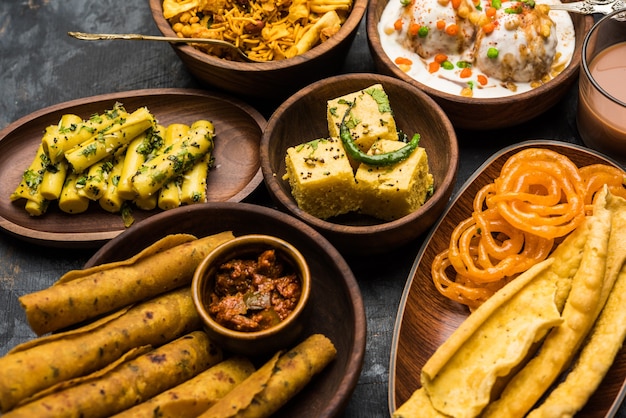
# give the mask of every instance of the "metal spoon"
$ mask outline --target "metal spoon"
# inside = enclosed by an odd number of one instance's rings
[[[196,43],[209,44],[229,48],[237,52],[239,56],[248,62],[264,62],[266,61],[257,60],[248,56],[245,52],[236,46],[228,42],[216,39],[200,38],[186,38],[172,37],[156,36],[136,34],[102,34],[78,32],[70,31],[68,35],[81,40],[135,40],[162,41],[172,43]]]
[[[564,10],[570,12],[581,14],[600,14],[607,15],[614,11],[626,8],[626,3],[621,0],[586,0],[570,3],[548,4],[551,10]]]

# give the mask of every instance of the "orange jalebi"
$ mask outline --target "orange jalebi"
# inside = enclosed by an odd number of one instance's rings
[[[618,168],[612,166],[601,164],[594,164],[583,167],[579,170],[584,182],[585,192],[585,204],[587,215],[591,212],[592,205],[596,195],[605,185],[611,194],[620,197],[626,198],[626,174]]]
[[[583,221],[585,215],[583,181],[576,165],[567,157],[551,150],[530,148],[522,151],[509,158],[503,167],[500,176],[495,180],[496,192],[492,199],[499,213],[510,223],[517,228],[548,239],[553,239],[567,235]]]
[[[504,164],[498,177],[480,190],[474,198],[472,215],[458,224],[451,234],[449,247],[436,256],[433,262],[431,272],[436,288],[445,296],[474,309],[509,281],[535,264],[547,258],[551,252],[555,241],[567,235],[580,225],[591,209],[594,196],[604,185],[608,186],[611,193],[626,197],[625,174],[622,170],[606,165],[598,164],[579,169],[569,158],[552,150],[536,148],[529,148],[511,156]]]

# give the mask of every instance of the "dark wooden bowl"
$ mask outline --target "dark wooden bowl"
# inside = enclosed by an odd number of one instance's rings
[[[394,330],[391,352],[389,383],[389,407],[391,412],[405,402],[420,385],[419,377],[423,366],[436,350],[468,316],[467,308],[442,296],[434,286],[431,276],[431,267],[434,257],[449,246],[451,233],[457,224],[471,215],[474,197],[479,190],[498,176],[503,165],[510,156],[528,147],[539,147],[551,149],[569,157],[579,167],[597,163],[608,164],[621,168],[617,163],[593,151],[579,146],[556,141],[527,141],[504,149],[485,162],[461,188],[440,220],[433,228],[417,256],[402,296]],[[581,412],[575,417],[597,418],[614,416],[624,396],[626,373],[626,349],[622,348],[603,382]]]
[[[307,318],[311,281],[307,260],[294,245],[274,235],[258,234],[246,234],[224,243],[211,251],[197,267],[192,280],[191,289],[194,305],[203,323],[205,332],[216,343],[230,352],[246,356],[256,356],[262,354],[270,356],[279,350],[293,346],[309,335],[302,335],[303,323]],[[268,327],[254,331],[234,329],[216,318],[210,311],[210,306],[213,302],[212,297],[215,293],[216,283],[220,268],[224,263],[239,259],[256,260],[265,250],[274,249],[276,257],[285,267],[285,272],[280,277],[293,273],[297,275],[301,288],[300,297],[296,305],[287,317]]]
[[[315,228],[333,243],[342,252],[352,254],[371,254],[389,251],[408,242],[421,234],[435,222],[446,206],[455,184],[459,155],[456,135],[451,123],[438,105],[430,98],[414,86],[398,79],[382,75],[360,73],[336,76],[315,83],[299,91],[282,104],[270,118],[261,143],[261,166],[266,185],[278,205]],[[326,104],[328,100],[368,87],[380,82],[388,95],[398,129],[410,135],[418,132],[421,136],[420,145],[426,149],[435,185],[434,193],[420,209],[395,221],[386,222],[358,214],[347,214],[327,220],[321,220],[301,210],[292,196],[288,182],[281,179],[285,172],[285,155],[288,147],[329,135],[326,117]]]
[[[179,89],[149,89],[107,94],[79,99],[51,106],[28,115],[12,123],[0,132],[0,228],[21,239],[38,244],[60,247],[97,247],[126,230],[121,215],[107,212],[100,207],[97,202],[92,202],[87,212],[72,215],[62,212],[55,202],[51,203],[46,214],[34,218],[25,211],[23,201],[11,202],[9,197],[19,183],[23,173],[34,158],[46,127],[58,123],[63,114],[72,113],[85,119],[111,108],[117,102],[121,102],[130,112],[145,105],[161,124],[180,123],[190,124],[199,119],[209,119],[215,124],[216,136],[214,153],[216,164],[207,177],[207,201],[242,201],[263,182],[259,159],[259,147],[261,136],[266,120],[258,111],[241,101],[224,95],[199,90]],[[157,213],[161,210],[146,211],[135,209],[132,214],[137,222]]]
[[[366,29],[368,37],[368,43],[378,72],[402,79],[424,91],[436,101],[444,110],[456,128],[476,130],[489,130],[509,127],[523,123],[545,112],[559,101],[568,91],[577,79],[580,65],[582,44],[586,34],[591,28],[594,22],[593,17],[576,14],[572,14],[575,32],[575,50],[571,61],[567,68],[552,80],[530,91],[507,97],[495,98],[468,98],[442,92],[417,81],[402,71],[387,55],[382,48],[377,26],[384,10],[390,0],[372,0],[369,5],[367,16]]]
[[[257,63],[237,62],[217,58],[185,44],[172,44],[173,49],[192,74],[205,84],[245,97],[280,101],[307,84],[338,72],[343,63],[367,8],[368,0],[354,0],[352,11],[340,30],[325,42],[298,56],[285,60]],[[149,0],[152,14],[158,28],[166,36],[177,36],[163,15],[162,0]]]
[[[260,234],[271,235],[284,239],[296,247],[306,259],[311,273],[311,290],[307,318],[304,322],[303,336],[315,333],[323,333],[332,341],[337,349],[337,357],[290,402],[274,416],[281,417],[338,417],[347,404],[358,381],[362,367],[366,340],[366,321],[364,307],[358,283],[344,259],[321,235],[297,219],[276,210],[244,203],[210,203],[177,208],[154,216],[132,227],[103,246],[87,263],[85,267],[127,258],[168,234],[181,233],[190,233],[200,237],[231,229],[235,235]],[[265,357],[253,360],[263,362]]]

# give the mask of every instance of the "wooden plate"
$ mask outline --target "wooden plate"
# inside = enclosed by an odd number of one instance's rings
[[[366,322],[364,308],[358,284],[348,265],[334,247],[318,233],[297,219],[273,209],[245,203],[211,203],[182,207],[158,214],[130,228],[103,246],[87,263],[85,267],[127,258],[166,235],[174,233],[190,233],[199,237],[231,229],[236,236],[253,233],[274,235],[287,241],[299,249],[307,260],[311,269],[312,285],[309,320],[304,327],[304,334],[322,333],[332,340],[337,349],[337,358],[317,376],[276,416],[287,417],[331,417],[339,415],[347,403],[357,383],[362,367],[366,337]]]
[[[30,217],[24,209],[24,202],[10,202],[9,197],[19,183],[23,172],[31,163],[46,127],[52,124],[57,124],[63,114],[73,113],[85,118],[111,108],[115,102],[121,102],[129,112],[146,105],[161,125],[166,125],[177,122],[189,124],[199,119],[209,119],[214,123],[216,131],[215,148],[214,152],[216,165],[210,172],[207,180],[208,200],[212,202],[231,201],[240,201],[249,195],[262,181],[259,157],[259,144],[266,121],[262,115],[247,104],[225,96],[198,90],[178,89],[156,89],[131,91],[97,96],[66,102],[37,111],[14,122],[0,132],[0,228],[20,238],[41,244],[62,247],[97,246],[121,233],[125,229],[120,215],[107,213],[94,201],[86,213],[69,215],[59,210],[55,202],[51,204],[46,214],[40,217]],[[134,220],[139,221],[158,212],[133,209]]]
[[[492,157],[466,182],[437,223],[424,243],[416,259],[402,296],[396,320],[391,352],[389,383],[389,407],[391,412],[405,402],[420,385],[419,378],[422,367],[439,346],[446,340],[468,315],[467,309],[462,305],[452,302],[440,295],[432,283],[430,270],[433,259],[437,254],[448,246],[451,232],[459,222],[469,217],[472,211],[472,202],[478,190],[498,176],[504,163],[511,155],[529,147],[545,147],[567,155],[578,167],[595,163],[619,165],[588,149],[574,145],[555,141],[528,141],[505,149]],[[623,386],[626,378],[626,350],[622,349],[601,385],[577,417],[606,417],[613,416],[619,408],[625,390]]]

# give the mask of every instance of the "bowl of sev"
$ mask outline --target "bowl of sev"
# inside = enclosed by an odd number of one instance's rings
[[[310,293],[310,271],[304,257],[293,245],[282,239],[270,235],[252,234],[238,237],[217,247],[203,260],[195,271],[192,283],[192,294],[195,306],[203,322],[206,333],[222,347],[237,354],[256,356],[271,353],[291,345],[302,333],[304,316]]]
[[[259,62],[245,62],[216,47],[202,49],[198,44],[172,44],[173,49],[192,74],[204,84],[248,98],[282,100],[298,89],[320,78],[338,72],[350,47],[366,9],[367,0],[318,0],[311,2],[265,2],[250,1],[238,2],[229,0],[210,3],[205,1],[149,0],[155,24],[165,36],[194,37],[209,37],[228,41],[238,46]]]

